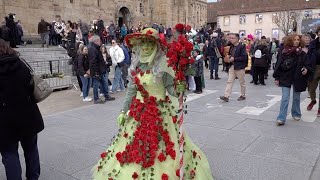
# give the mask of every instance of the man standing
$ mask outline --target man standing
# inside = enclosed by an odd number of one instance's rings
[[[23,39],[22,41],[23,34],[23,30],[22,25],[20,20],[18,20],[16,25],[17,31],[18,41],[18,45],[23,45],[24,43]]]
[[[308,112],[309,111],[312,110],[313,106],[317,103],[316,98],[316,90],[318,86],[320,78],[320,26],[319,26],[316,31],[316,33],[318,37],[310,42],[308,54],[308,57],[311,58],[312,61],[314,65],[314,75],[309,85],[309,89],[311,101],[307,107]],[[318,113],[318,118],[320,115],[320,104],[319,106]]]
[[[10,47],[12,48],[16,48],[16,46],[18,41],[17,34],[16,23],[14,22],[15,16],[15,14],[10,13],[8,17],[6,17],[6,27],[9,28],[9,35]]]
[[[124,86],[127,87],[128,82],[127,78],[128,74],[128,69],[131,64],[131,58],[130,51],[126,44],[126,41],[123,41],[123,44],[120,46],[124,53],[125,58],[122,64],[123,64],[122,71],[122,77],[124,82]]]
[[[43,17],[41,17],[41,20],[38,25],[38,35],[39,33],[41,37],[42,45],[41,45],[43,48],[45,43],[47,48],[49,47],[49,32],[51,25],[51,24],[45,21]]]
[[[210,75],[210,79],[220,80],[218,79],[220,79],[218,75],[219,58],[221,58],[221,53],[220,55],[219,48],[221,43],[218,42],[218,35],[217,33],[213,33],[212,36],[212,38],[207,49],[207,58],[209,59]],[[215,78],[213,78],[213,71],[215,71]]]
[[[203,57],[205,64],[206,69],[208,69],[208,57],[207,52],[209,44],[209,42],[207,39],[205,42],[205,46],[204,44],[202,51],[203,53]]]
[[[116,36],[115,32],[116,30],[116,28],[112,20],[109,27],[108,26],[109,35],[111,38],[111,40],[114,40]]]
[[[88,45],[89,44],[88,37],[89,31],[90,29],[87,23],[82,21],[80,18],[79,21],[78,21],[82,35],[82,39],[84,43],[84,45]]]
[[[240,38],[238,33],[234,34],[230,34],[230,41],[232,44],[229,53],[229,64],[230,62],[229,75],[227,85],[226,87],[224,96],[220,96],[220,99],[226,102],[228,102],[231,94],[232,88],[235,78],[238,78],[240,83],[241,90],[241,94],[240,97],[236,100],[241,101],[246,99],[245,93],[246,89],[245,84],[245,68],[247,65],[248,59],[247,61],[247,56],[246,49],[245,45],[239,43]]]
[[[108,75],[103,57],[100,51],[101,41],[100,37],[98,35],[94,35],[90,40],[91,45],[89,46],[88,51],[89,66],[90,70],[90,74],[93,79],[93,88],[94,100],[94,104],[103,104],[104,102],[99,97],[98,91],[99,85],[105,97],[105,101],[111,101],[116,99],[108,94]]]

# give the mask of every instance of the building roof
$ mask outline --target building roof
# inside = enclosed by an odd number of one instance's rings
[[[217,15],[218,16],[232,15],[243,14],[259,13],[268,12],[273,12],[291,10],[309,9],[313,9],[320,8],[320,0],[308,0],[310,1],[303,0],[221,0],[220,2],[208,3],[208,22],[216,22]]]

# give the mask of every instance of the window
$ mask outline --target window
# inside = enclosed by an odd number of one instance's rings
[[[242,38],[246,36],[246,31],[244,30],[239,30],[239,34],[240,38]]]
[[[140,13],[144,13],[143,6],[141,2],[139,6],[140,8]]]
[[[224,26],[229,26],[230,24],[230,17],[229,16],[225,16],[224,19]]]
[[[272,29],[272,38],[279,39],[279,29]]]
[[[259,37],[259,40],[261,38],[262,34],[262,29],[256,29],[255,31],[255,35]]]
[[[261,14],[256,14],[255,21],[256,24],[258,24],[262,23],[263,15]]]
[[[239,23],[241,24],[245,24],[246,22],[246,16],[244,15],[240,15],[239,18]]]
[[[312,18],[312,14],[313,16],[312,11],[313,10],[306,10],[304,13],[304,18],[308,19]]]

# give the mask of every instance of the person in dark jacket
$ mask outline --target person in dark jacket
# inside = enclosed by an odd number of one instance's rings
[[[320,26],[319,26],[316,31],[318,37],[310,42],[308,50],[308,57],[312,62],[314,70],[314,75],[309,79],[311,80],[309,84],[309,90],[311,101],[307,107],[307,110],[312,110],[313,106],[317,103],[316,98],[316,90],[318,86],[318,84],[320,80],[320,38]],[[320,116],[320,106],[319,104],[318,113],[317,115]]]
[[[43,48],[45,43],[47,48],[49,47],[49,33],[51,26],[52,28],[51,24],[45,21],[44,18],[41,17],[41,20],[38,25],[38,34],[40,34],[42,43],[42,46]]]
[[[30,84],[32,77],[28,68],[20,59],[17,53],[2,39],[0,39],[0,84],[1,82],[0,91],[0,150],[7,177],[8,180],[21,180],[22,173],[18,150],[19,142],[20,142],[24,152],[26,167],[26,178],[32,180],[38,179],[40,175],[40,164],[37,143],[37,134],[44,129],[44,123],[40,112],[33,96],[33,86]]]
[[[96,35],[95,35],[89,39],[91,44],[88,49],[88,54],[90,73],[91,78],[92,77],[93,81],[93,85],[94,103],[96,104],[100,104],[105,103],[99,97],[98,91],[99,85],[100,84],[103,93],[105,97],[105,101],[111,101],[116,99],[108,94],[108,84],[106,74],[106,66],[102,55],[100,51],[101,41],[100,37]]]
[[[228,73],[229,75],[227,85],[226,87],[224,96],[220,96],[220,99],[226,102],[228,102],[231,94],[233,84],[236,77],[239,79],[241,91],[240,97],[236,100],[241,101],[246,99],[245,92],[246,92],[245,79],[245,68],[247,67],[248,59],[246,51],[246,46],[242,44],[241,45],[239,41],[240,39],[239,34],[235,33],[236,34],[230,34],[229,39],[232,44],[229,51],[229,58],[225,58],[230,64],[229,70]]]
[[[307,58],[306,54],[301,47],[304,47],[304,42],[302,41],[300,36],[296,34],[293,34],[286,38],[284,44],[284,48],[279,50],[279,54],[277,62],[275,68],[273,76],[275,79],[275,85],[282,87],[282,95],[279,116],[278,114],[277,121],[277,125],[284,125],[286,121],[288,106],[290,98],[290,94],[291,86],[293,86],[293,100],[292,105],[291,112],[293,119],[298,121],[301,119],[300,102],[300,92],[306,91],[308,80],[308,75],[312,73],[312,62]]]
[[[193,68],[195,71],[194,78],[196,87],[196,91],[195,89],[194,93],[201,94],[202,92],[202,83],[203,67],[203,57],[204,56],[200,55],[200,51],[199,50],[195,50],[193,54],[193,56],[195,60],[194,65],[193,63]]]
[[[14,18],[15,14],[10,13],[5,19],[6,19],[6,27],[10,28],[9,29],[9,35],[10,47],[15,48],[16,48],[16,46],[18,42],[17,31],[16,27],[16,23],[14,22],[15,16]]]
[[[270,56],[270,55],[267,42],[265,39],[261,39],[258,43],[255,49],[255,56],[252,57],[253,61],[254,74],[253,76],[254,84],[257,85],[258,85],[258,81],[261,85],[266,85],[264,79],[266,69],[268,66],[268,60]]]
[[[82,84],[82,88],[83,102],[91,102],[92,100],[92,98],[88,96],[89,94],[91,83],[90,72],[89,65],[88,52],[88,48],[82,44],[81,44],[79,48],[77,59],[78,63],[77,64],[77,73],[81,80]]]
[[[210,78],[211,79],[219,80],[220,79],[218,75],[219,59],[220,58],[222,57],[220,52],[219,50],[221,47],[221,41],[218,37],[218,33],[214,33],[212,34],[212,38],[209,42],[209,45],[207,49],[206,56],[209,60]],[[213,77],[213,70],[215,74],[215,77]]]

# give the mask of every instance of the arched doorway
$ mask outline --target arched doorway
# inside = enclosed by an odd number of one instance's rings
[[[118,18],[118,24],[120,28],[123,24],[126,24],[128,28],[130,25],[130,12],[128,8],[126,7],[122,7],[121,9],[120,7]]]

